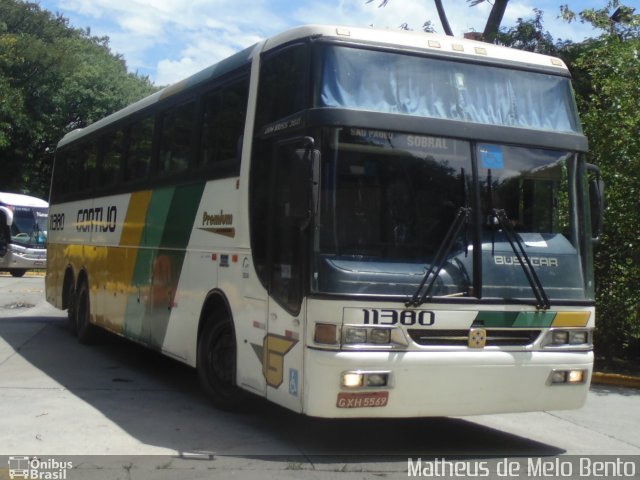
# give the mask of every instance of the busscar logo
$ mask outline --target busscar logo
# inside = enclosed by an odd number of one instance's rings
[[[558,258],[550,257],[536,257],[534,256],[529,258],[529,259],[533,267],[551,267],[556,268],[560,266]],[[494,261],[495,265],[502,266],[520,266],[521,263],[517,256],[499,255],[494,255]]]
[[[21,456],[9,456],[8,460],[9,474],[10,479],[20,478],[30,480],[67,480],[67,471],[73,469],[73,462],[69,461],[60,461],[52,458],[42,459],[37,457]]]

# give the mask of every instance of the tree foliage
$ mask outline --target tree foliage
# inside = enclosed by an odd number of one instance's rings
[[[603,31],[601,36],[575,45],[567,44],[561,53],[569,65],[575,80],[576,93],[584,130],[590,142],[591,161],[600,167],[607,186],[607,203],[604,232],[601,245],[596,249],[596,269],[598,316],[597,342],[599,352],[609,358],[615,355],[640,356],[640,217],[640,17],[617,1],[609,1],[602,10],[590,9],[576,14],[564,7],[562,13],[566,19],[586,22]],[[616,11],[623,13],[615,22],[611,18]]]
[[[497,38],[497,43],[521,49],[560,56],[570,68],[584,131],[590,142],[590,162],[599,166],[607,187],[604,231],[600,245],[595,250],[596,295],[598,316],[596,340],[597,353],[606,358],[620,357],[627,358],[640,358],[640,235],[640,126],[640,16],[616,0],[609,0],[603,8],[574,12],[566,6],[560,6],[560,16],[569,22],[578,21],[592,25],[601,34],[579,43],[553,39],[543,26],[541,10],[534,10],[534,19],[518,19],[516,26],[501,30]]]
[[[0,158],[2,162],[2,174],[0,178],[0,190],[30,193],[47,198],[52,164],[52,153],[58,140],[70,130],[82,127],[150,93],[154,88],[148,78],[128,73],[123,57],[112,54],[108,46],[108,38],[91,36],[90,31],[71,28],[66,18],[43,10],[35,3],[27,3],[17,0],[0,0]]]

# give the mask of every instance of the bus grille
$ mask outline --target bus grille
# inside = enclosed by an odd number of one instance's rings
[[[407,329],[412,340],[416,343],[423,346],[468,346],[469,330],[443,330],[421,329]],[[487,333],[486,346],[525,346],[534,343],[542,331],[538,329],[517,329],[513,328],[501,330],[488,329]]]

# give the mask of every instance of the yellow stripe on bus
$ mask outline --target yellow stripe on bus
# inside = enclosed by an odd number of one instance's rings
[[[586,311],[581,312],[558,312],[552,324],[552,327],[585,327],[589,320],[590,316],[590,312]]]
[[[119,333],[123,330],[128,298],[133,292],[132,278],[136,263],[139,246],[140,247],[148,209],[152,195],[151,191],[134,192],[130,198],[119,246],[100,247],[105,249],[104,255],[99,255],[91,269],[94,273],[98,287],[96,291],[96,300],[101,302],[103,315],[97,319],[99,323],[111,330]],[[99,278],[109,272],[107,277]]]

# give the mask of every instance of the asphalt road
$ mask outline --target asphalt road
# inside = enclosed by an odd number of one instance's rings
[[[248,413],[233,414],[216,410],[201,393],[194,370],[119,338],[112,338],[94,347],[79,345],[66,326],[65,313],[55,310],[44,301],[44,279],[0,276],[0,479],[9,478],[9,456],[38,456],[39,460],[69,458],[74,468],[65,478],[312,478],[406,478],[409,470],[427,475],[437,458],[460,459],[477,468],[487,461],[526,461],[532,457],[579,462],[584,455],[612,455],[633,462],[635,478],[640,478],[640,390],[593,385],[585,408],[574,411],[405,420],[329,420],[304,417],[258,400]],[[535,465],[533,478],[547,475]],[[571,473],[580,478],[583,472],[576,466]],[[549,472],[554,473],[563,465],[555,463]],[[511,478],[529,478],[512,472]],[[493,473],[487,478],[501,478]]]

